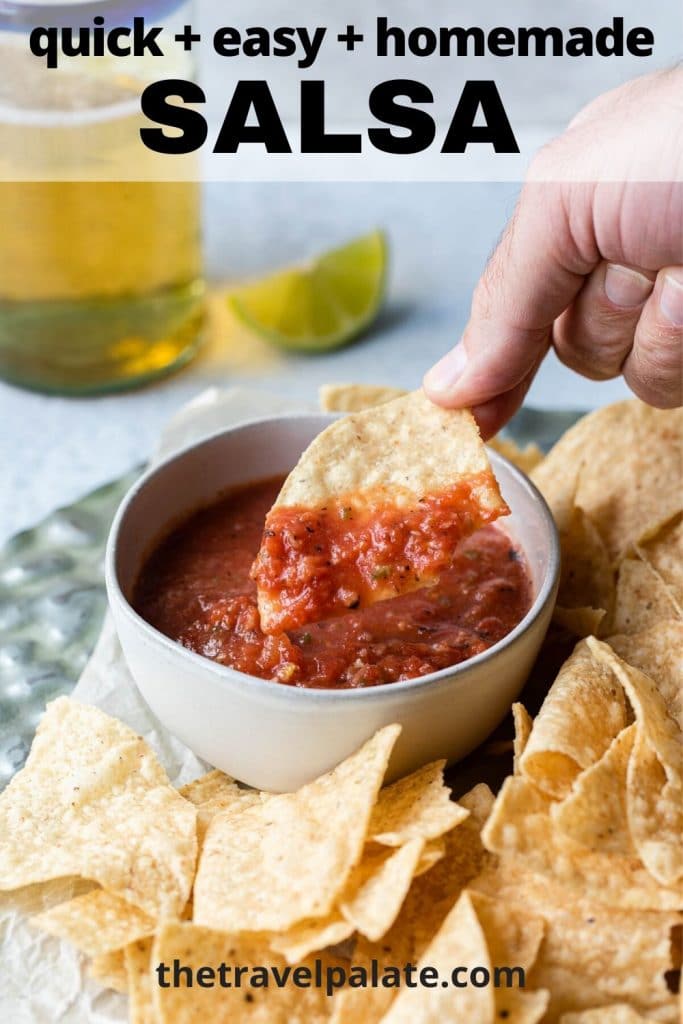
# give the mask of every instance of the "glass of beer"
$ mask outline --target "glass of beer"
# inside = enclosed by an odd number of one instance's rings
[[[140,93],[148,81],[166,77],[192,77],[190,57],[176,48],[157,59],[63,56],[55,70],[30,52],[28,38],[35,25],[88,26],[98,14],[113,26],[133,17],[143,5],[117,0],[80,4],[34,4],[16,0],[0,5],[0,377],[26,387],[63,394],[86,394],[133,387],[181,366],[194,354],[200,341],[203,319],[200,192],[195,166],[173,164],[173,178],[164,177],[168,165],[155,167],[140,139]],[[191,24],[188,4],[170,0],[151,0],[143,6],[149,24]]]

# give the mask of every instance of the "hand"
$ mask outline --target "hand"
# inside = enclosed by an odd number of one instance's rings
[[[550,345],[564,364],[593,380],[606,380],[622,374],[633,392],[651,405],[667,409],[682,404],[683,378],[683,69],[679,68],[633,81],[595,101],[578,115],[564,134],[544,148],[535,159],[514,214],[475,291],[470,319],[459,344],[429,371],[424,380],[425,393],[435,402],[446,407],[472,406],[485,439],[493,435],[517,411]]]

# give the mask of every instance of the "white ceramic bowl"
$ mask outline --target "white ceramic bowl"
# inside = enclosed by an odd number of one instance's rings
[[[485,652],[461,664],[412,680],[353,690],[321,690],[291,687],[249,676],[190,652],[146,623],[128,603],[141,567],[157,542],[185,516],[213,500],[226,489],[290,471],[304,448],[334,417],[317,414],[302,414],[243,424],[207,438],[154,467],[135,484],[121,504],[111,530],[106,555],[106,578],[109,600],[127,663],[146,701],[162,723],[200,757],[246,784],[273,791],[293,790],[337,764],[385,724],[400,722],[403,728],[388,773],[394,778],[436,758],[460,759],[485,739],[503,718],[525,682],[549,624],[558,584],[559,548],[555,525],[543,498],[522,473],[494,451],[489,455],[512,514],[501,525],[526,553],[535,597],[530,611],[509,635]]]

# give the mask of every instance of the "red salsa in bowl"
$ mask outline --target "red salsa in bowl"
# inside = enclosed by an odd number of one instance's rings
[[[523,554],[495,524],[484,527],[457,545],[451,565],[436,585],[300,628],[267,635],[261,632],[255,585],[250,573],[261,542],[265,519],[284,481],[279,477],[242,487],[195,513],[162,541],[144,565],[133,596],[134,609],[150,624],[188,649],[241,672],[289,685],[317,688],[361,688],[415,678],[459,663],[488,649],[509,633],[526,614],[532,603],[531,583]]]

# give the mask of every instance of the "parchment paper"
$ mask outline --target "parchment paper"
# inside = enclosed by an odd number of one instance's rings
[[[0,1021],[4,1024],[116,1024],[127,1021],[127,997],[101,988],[84,973],[85,960],[68,944],[36,931],[28,925],[27,916],[82,891],[83,884],[66,879],[47,887],[31,887],[16,894],[3,894],[0,900]],[[125,664],[110,615],[106,617],[98,644],[72,694],[76,699],[95,705],[126,723],[147,740],[158,755],[174,785],[179,786],[203,773],[207,768],[194,754],[164,729],[145,704]],[[223,389],[211,388],[184,407],[168,424],[160,440],[156,458],[161,458],[227,426],[283,413],[304,411],[315,407],[260,391],[245,389]]]

